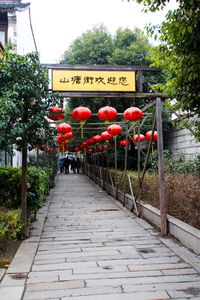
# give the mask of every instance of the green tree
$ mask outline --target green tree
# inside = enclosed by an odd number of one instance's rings
[[[81,36],[74,40],[74,41],[66,52],[65,50],[61,63],[76,64],[108,64],[108,59],[111,55],[113,50],[113,45],[112,36],[107,32],[106,28],[102,25],[101,25],[93,28],[94,29],[89,30]]]
[[[27,228],[27,208],[26,204],[27,182],[27,151],[28,147],[32,148],[34,144],[37,144],[44,140],[45,134],[47,138],[51,133],[49,129],[48,123],[44,116],[47,114],[47,108],[57,101],[57,95],[47,92],[48,83],[47,76],[47,70],[40,64],[38,54],[36,53],[30,53],[23,56],[13,53],[6,49],[3,54],[3,56],[0,60],[0,80],[1,84],[0,91],[0,149],[8,149],[14,144],[18,150],[22,152],[22,210],[23,214],[22,217],[24,225],[23,232],[23,236],[25,239]]]
[[[200,114],[200,97],[199,88],[200,66],[200,60],[199,56],[200,50],[200,2],[195,0],[183,0],[178,2],[180,6],[176,9],[169,11],[166,16],[166,20],[159,26],[149,26],[148,29],[150,34],[158,36],[161,44],[155,48],[152,58],[154,62],[154,66],[158,66],[163,68],[167,76],[167,81],[165,85],[161,87],[163,91],[176,101],[173,109],[181,109],[182,112],[186,111],[185,116],[190,118],[191,122],[185,122],[185,125],[189,126],[193,126],[193,130],[196,137],[200,140],[200,124],[199,120]],[[135,0],[139,3],[143,3],[146,12],[149,10],[153,12],[163,8],[169,0]]]
[[[142,32],[140,29],[136,28],[133,31],[127,28],[123,30],[123,29],[119,28],[116,33],[115,37],[113,38],[114,48],[114,49],[111,56],[110,56],[108,60],[109,64],[134,65],[150,65],[151,61],[147,58],[150,54],[151,46],[147,38]]]

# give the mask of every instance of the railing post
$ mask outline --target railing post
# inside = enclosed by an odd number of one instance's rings
[[[164,170],[164,165],[163,146],[163,138],[162,119],[162,105],[161,98],[157,97],[156,100],[156,119],[158,136],[158,140],[157,144],[158,150],[158,164],[159,184],[159,190],[160,206],[161,226],[161,234],[162,236],[166,236],[168,232],[167,227],[167,222],[166,203],[165,187]]]

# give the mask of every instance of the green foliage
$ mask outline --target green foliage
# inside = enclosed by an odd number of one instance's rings
[[[147,38],[142,32],[140,29],[136,28],[133,31],[127,28],[123,30],[121,29],[122,28],[118,29],[114,38],[113,37],[114,49],[111,55],[108,59],[109,64],[134,65],[148,65],[152,62],[147,58],[149,56],[151,48],[150,44]]]
[[[46,119],[44,118],[47,113],[47,108],[53,103],[57,103],[58,99],[57,95],[48,92],[47,89],[48,85],[47,74],[47,69],[40,64],[38,54],[36,53],[30,53],[24,56],[12,53],[6,48],[0,61],[0,80],[1,84],[0,89],[0,149],[5,149],[6,150],[14,143],[19,151],[28,143],[32,148],[34,144],[39,144],[48,137],[49,130],[49,125]]]
[[[154,62],[154,66],[161,67],[163,68],[167,77],[167,82],[162,87],[163,92],[173,99],[177,100],[174,106],[174,109],[181,109],[182,111],[186,111],[186,117],[189,112],[190,118],[195,117],[190,121],[193,127],[194,134],[199,141],[200,139],[200,127],[198,119],[200,116],[200,98],[199,87],[200,65],[199,53],[200,53],[199,33],[200,29],[200,1],[192,0],[183,0],[178,2],[179,6],[177,9],[169,11],[164,22],[159,26],[149,26],[148,30],[150,34],[159,37],[161,44],[155,48],[151,58]],[[135,0],[139,3],[141,3],[145,6],[145,11],[150,10],[151,12],[162,9],[169,0]]]
[[[20,207],[21,201],[21,196],[20,198],[21,190],[21,168],[16,168],[5,166],[0,166],[0,206],[8,208],[16,208]],[[27,202],[29,210],[35,213],[41,205],[44,200],[45,200],[48,193],[49,185],[49,177],[46,171],[53,172],[50,168],[45,171],[40,168],[32,167],[28,167],[28,185]]]
[[[0,240],[15,240],[19,238],[21,229],[22,228],[21,217],[21,211],[20,209],[14,210],[6,210],[5,208],[1,208],[0,206]]]
[[[112,53],[113,47],[113,43],[111,35],[107,32],[106,28],[102,25],[98,26],[100,27],[95,27],[91,30],[89,30],[80,37],[75,40],[64,54],[61,62],[71,64],[108,64],[108,58]]]
[[[16,208],[19,206],[20,202],[20,198],[21,180],[21,169],[8,166],[4,166],[0,165],[0,206],[3,206],[9,208]]]
[[[31,210],[32,211],[36,212],[41,206],[42,202],[46,199],[47,193],[48,195],[49,179],[47,173],[40,168],[30,167],[28,169],[28,179],[27,177],[28,183],[28,192],[27,194],[28,206]]]
[[[164,161],[165,171],[170,173],[185,174],[192,174],[199,175],[200,173],[200,155],[197,155],[195,159],[192,161],[187,161],[182,157],[172,157],[171,152],[168,150],[164,150]],[[148,171],[151,173],[157,173],[158,171],[158,154],[156,150],[153,154],[150,154]]]

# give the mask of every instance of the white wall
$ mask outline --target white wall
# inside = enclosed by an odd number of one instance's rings
[[[32,35],[30,23],[29,18],[29,9],[27,8],[26,10],[22,11],[17,11],[16,14],[16,18],[17,22],[16,24],[17,44],[17,53],[23,55],[33,51],[36,51],[34,44],[34,40]]]
[[[181,156],[185,157],[186,160],[192,160],[197,156],[195,155],[200,154],[200,142],[196,142],[195,138],[191,135],[191,132],[187,129],[179,129],[175,127],[174,126],[164,137],[164,141],[165,149],[167,149],[171,151],[173,156]]]

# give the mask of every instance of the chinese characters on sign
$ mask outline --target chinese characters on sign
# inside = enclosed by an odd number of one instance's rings
[[[80,70],[53,70],[52,78],[53,82],[53,86],[52,90],[55,91],[114,91],[118,92],[121,91],[128,92],[133,92],[136,90],[135,83],[135,71],[90,71],[84,70],[86,71]]]

